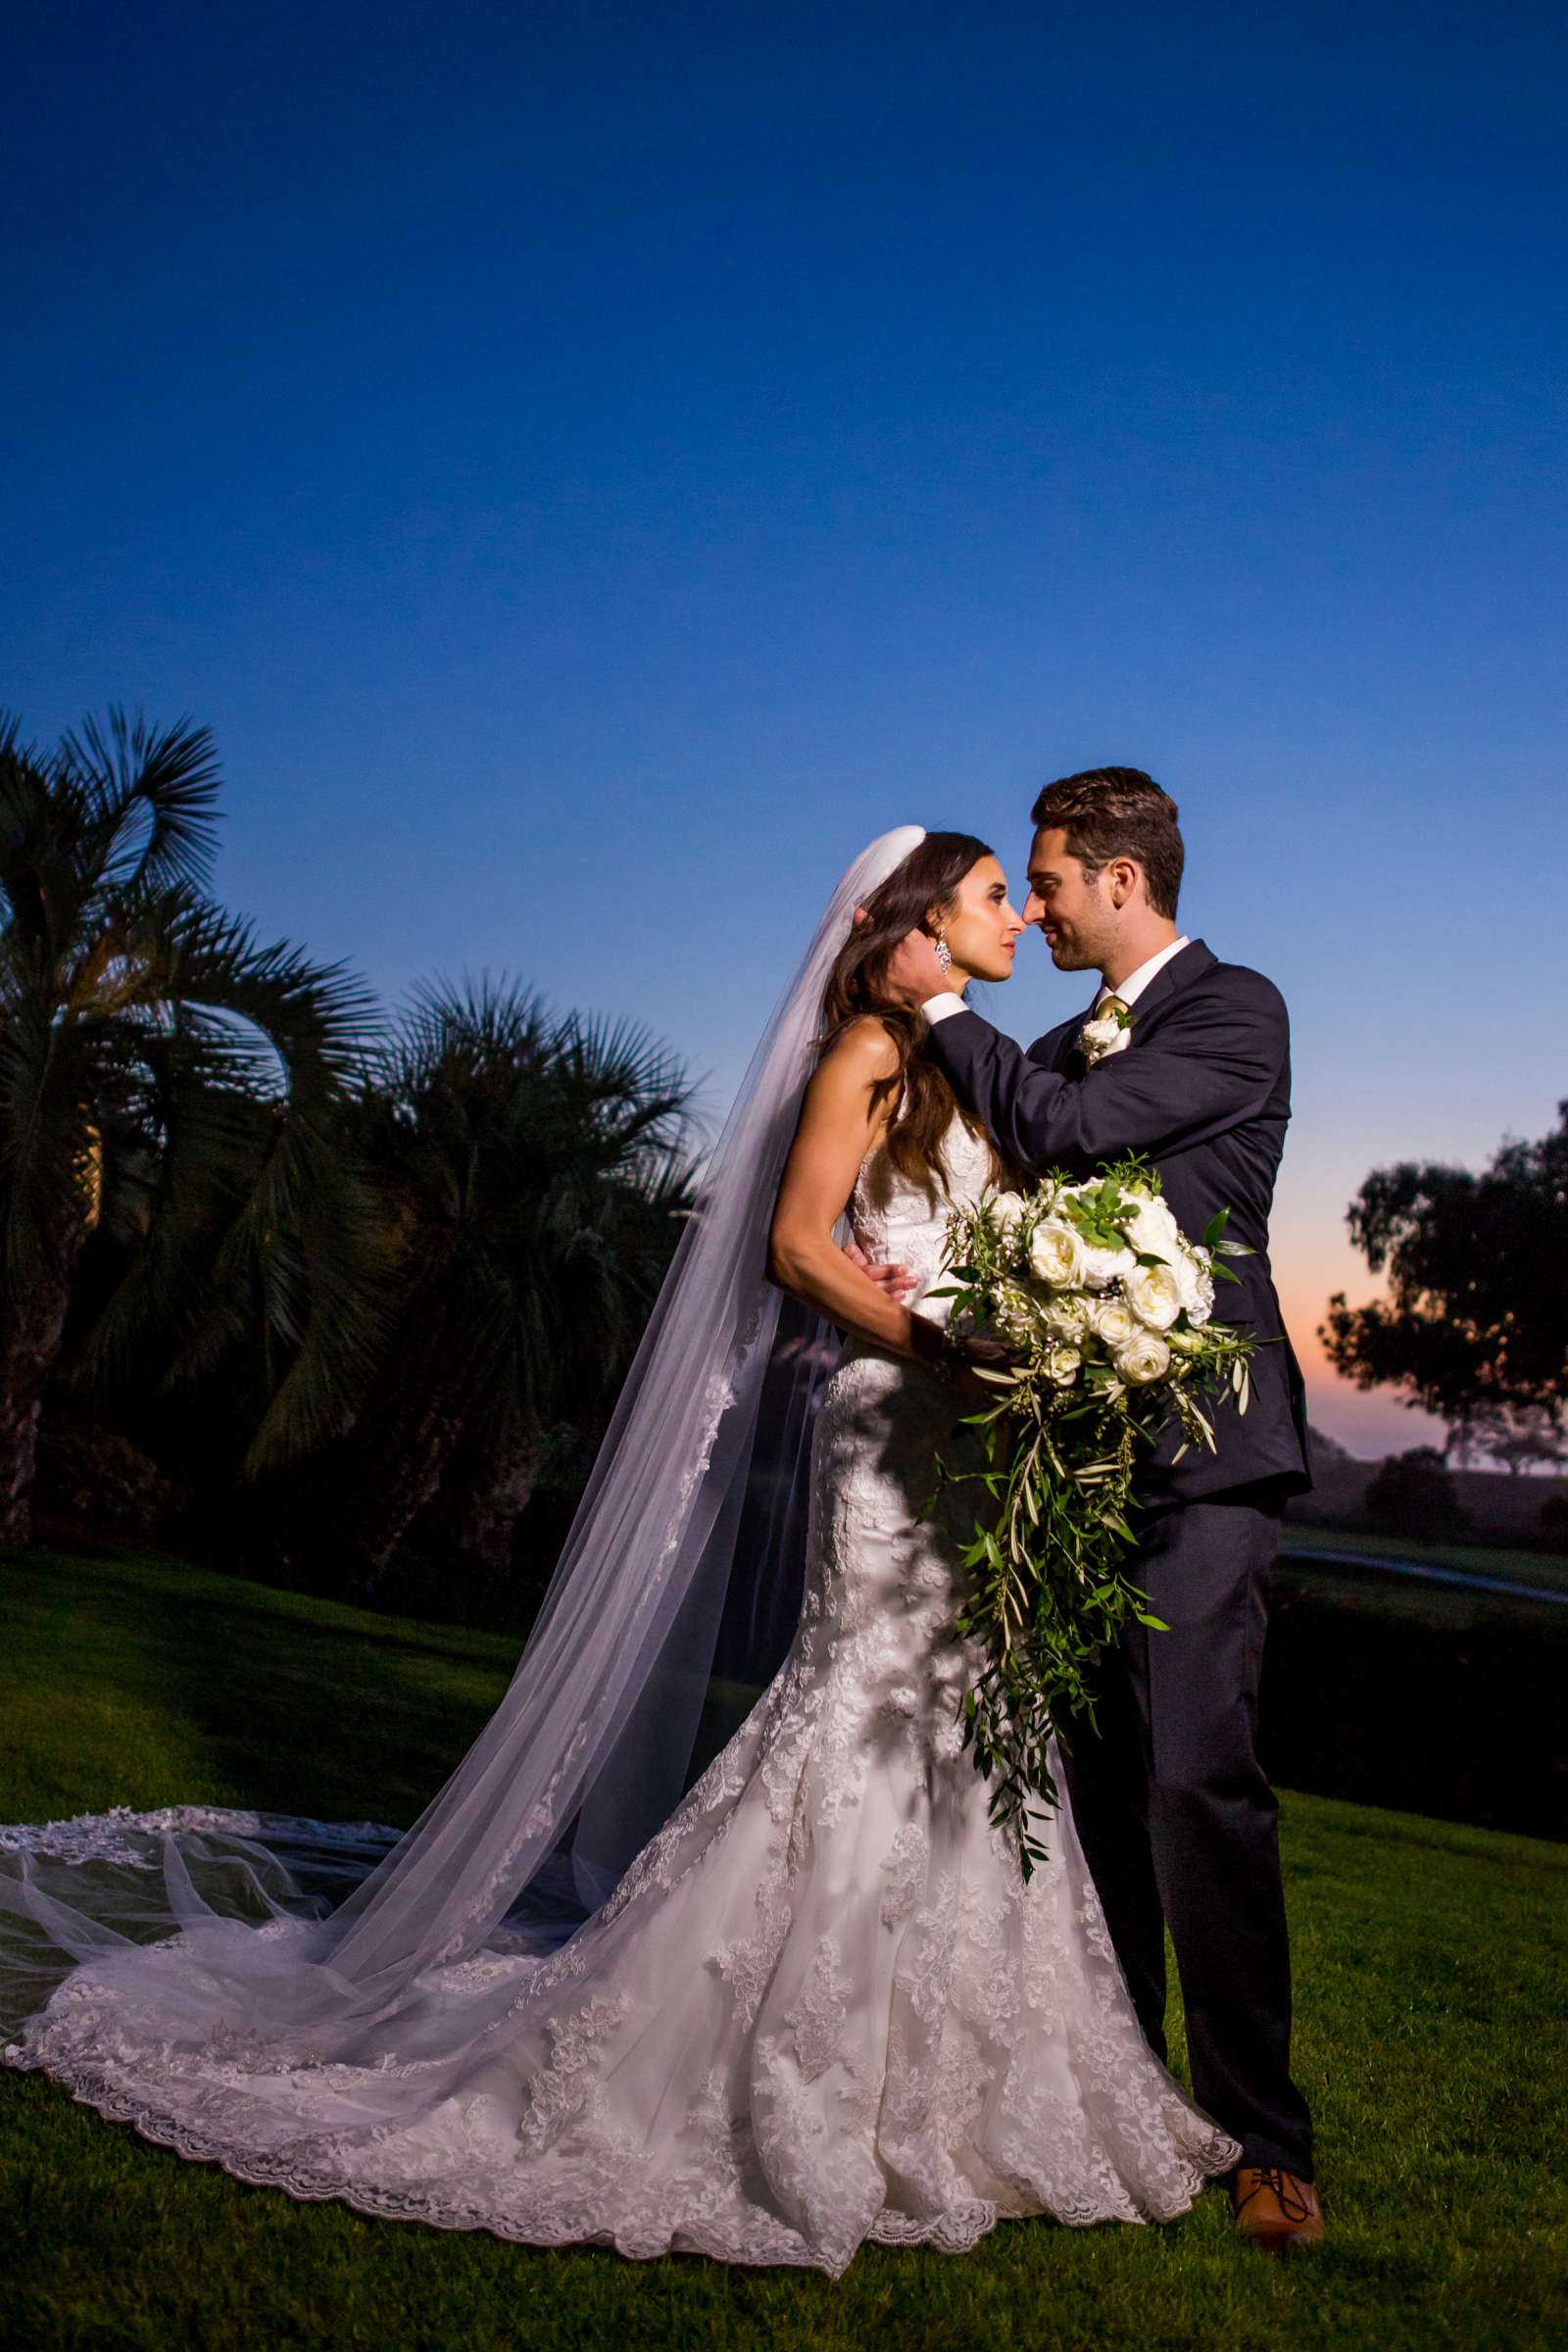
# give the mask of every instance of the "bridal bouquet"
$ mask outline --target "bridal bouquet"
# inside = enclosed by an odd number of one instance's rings
[[[1133,1155],[1081,1183],[1051,1175],[1029,1194],[996,1193],[951,1217],[945,1265],[956,1327],[1004,1342],[1008,1368],[979,1371],[997,1399],[968,1420],[982,1437],[984,1467],[967,1471],[939,1460],[939,1488],[976,1484],[977,1516],[963,1561],[974,1571],[974,1596],[958,1619],[958,1633],[978,1640],[988,1662],[963,1700],[964,1739],[983,1777],[999,1776],[989,1808],[995,1823],[1017,1819],[1023,1876],[1046,1852],[1031,1830],[1028,1799],[1058,1800],[1045,1758],[1051,1734],[1069,1716],[1094,1717],[1087,1670],[1132,1620],[1166,1631],[1123,1567],[1135,1537],[1126,1517],[1138,1449],[1176,1416],[1189,1446],[1216,1446],[1205,1399],[1230,1389],[1246,1412],[1252,1334],[1211,1320],[1216,1282],[1236,1279],[1221,1259],[1246,1250],[1223,1239],[1228,1210],[1213,1218],[1200,1243],[1186,1237],[1162,1197],[1157,1172]]]

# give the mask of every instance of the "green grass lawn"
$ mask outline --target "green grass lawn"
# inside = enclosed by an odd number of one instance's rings
[[[970,2257],[866,2249],[836,2285],[815,2274],[733,2271],[692,2256],[636,2266],[601,2249],[539,2252],[291,2200],[150,2146],[37,2077],[0,2076],[0,2176],[7,2221],[0,2337],[21,2347],[363,2348],[367,2350],[808,2345],[816,2352],[888,2344],[904,2352],[1086,2352],[1103,2346],[1263,2348],[1555,2347],[1568,2339],[1568,2131],[1565,2127],[1568,1848],[1288,1794],[1284,1837],[1298,1969],[1298,2068],[1317,2111],[1330,2243],[1316,2256],[1274,2267],[1237,2243],[1220,2192],[1172,2227],[1073,2231],[1043,2223],[1005,2224]],[[218,1801],[394,1822],[412,1818],[490,1711],[514,1664],[509,1641],[359,1612],[158,1559],[29,1553],[0,1556],[0,1820],[36,1819],[123,1802]]]
[[[1482,1576],[1530,1584],[1555,1591],[1568,1591],[1568,1554],[1478,1544],[1450,1544],[1300,1523],[1293,1519],[1286,1522],[1282,1540],[1282,1550],[1360,1553],[1461,1569]]]

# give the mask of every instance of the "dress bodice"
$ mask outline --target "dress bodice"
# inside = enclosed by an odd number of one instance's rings
[[[917,1286],[905,1302],[938,1320],[945,1319],[952,1305],[945,1298],[922,1305],[926,1292],[938,1279],[945,1252],[948,1221],[954,1210],[978,1200],[993,1179],[990,1144],[956,1113],[943,1138],[944,1170],[921,1186],[897,1169],[885,1148],[879,1145],[862,1161],[849,1208],[855,1233],[879,1257],[904,1264],[915,1275]]]

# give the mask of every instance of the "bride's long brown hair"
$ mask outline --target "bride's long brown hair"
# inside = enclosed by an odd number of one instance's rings
[[[895,1111],[883,1143],[895,1167],[911,1182],[927,1186],[932,1175],[947,1183],[941,1143],[956,1111],[974,1136],[984,1138],[984,1131],[958,1102],[948,1079],[922,1050],[924,1025],[917,1013],[891,1002],[883,992],[888,963],[895,948],[912,929],[925,928],[953,906],[963,879],[992,850],[976,837],[960,832],[931,831],[865,902],[866,921],[857,923],[835,960],[824,993],[823,1054],[853,1021],[870,1015],[880,1020],[899,1052],[899,1069],[875,1087],[875,1100],[895,1097]]]

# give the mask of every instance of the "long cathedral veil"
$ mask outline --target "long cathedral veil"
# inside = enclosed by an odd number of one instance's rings
[[[902,827],[869,844],[843,875],[752,1059],[629,1375],[544,1602],[504,1699],[447,1782],[408,1832],[185,1806],[0,1831],[0,2028],[24,2030],[4,2053],[16,2065],[54,2063],[31,2053],[28,2034],[54,1989],[84,1967],[150,2034],[204,2049],[238,2034],[295,2062],[341,2058],[385,2070],[457,2057],[451,2000],[432,2027],[431,1972],[458,1986],[470,1955],[549,1950],[590,1923],[636,1853],[676,1806],[701,1757],[722,1735],[707,1704],[714,1660],[733,1677],[775,1667],[796,1614],[812,1400],[831,1351],[827,1330],[784,1300],[764,1276],[767,1223],[818,1039],[825,980],[860,903],[923,839],[922,828]],[[476,1994],[467,2027],[482,2032],[495,2004]],[[388,2111],[414,2094],[383,2072]],[[421,2096],[445,2079],[438,2063]]]

